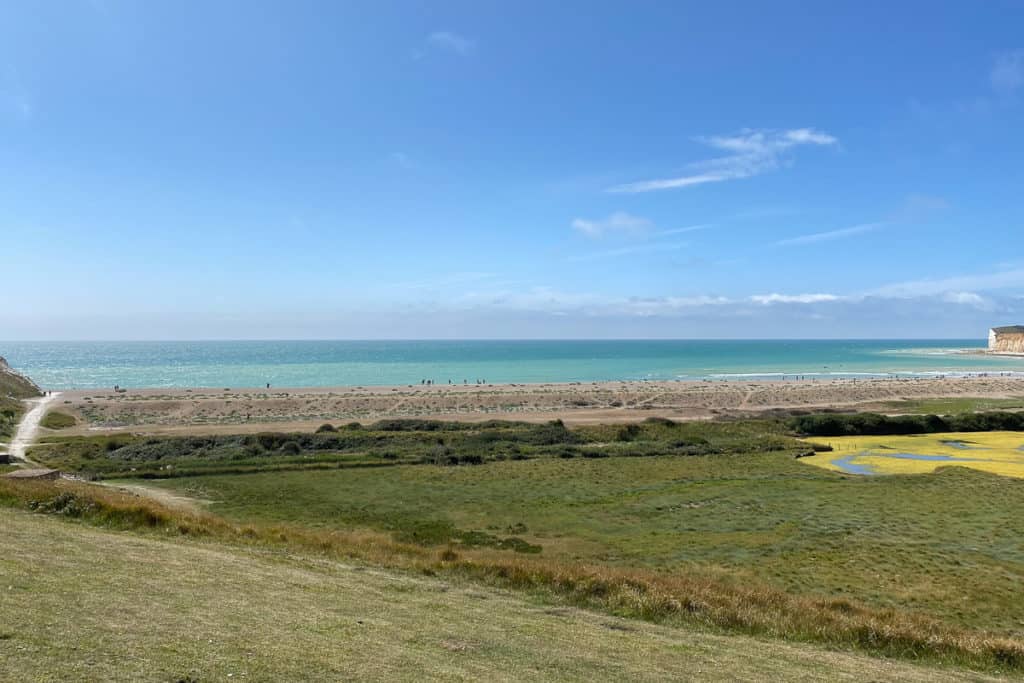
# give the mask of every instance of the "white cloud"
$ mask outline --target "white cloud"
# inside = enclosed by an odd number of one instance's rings
[[[972,292],[955,292],[951,291],[946,293],[941,297],[944,302],[960,305],[972,306],[981,310],[990,311],[995,309],[994,303],[988,299]]]
[[[844,238],[873,231],[878,229],[886,225],[886,223],[879,222],[858,225],[846,228],[829,231],[810,234],[782,240],[776,242],[776,246],[793,246],[804,245]]]
[[[637,193],[680,188],[703,184],[751,177],[777,169],[785,160],[786,152],[798,146],[830,146],[838,143],[838,139],[827,133],[808,128],[781,131],[753,130],[748,129],[731,136],[715,136],[696,140],[715,149],[726,151],[729,155],[690,164],[692,172],[683,176],[634,182],[611,187],[606,191],[614,193]]]
[[[650,220],[621,211],[613,213],[604,219],[594,220],[579,218],[574,219],[571,224],[572,228],[584,235],[593,238],[601,238],[608,234],[613,233],[640,234],[649,231],[653,224]]]
[[[889,284],[869,292],[877,296],[897,298],[906,298],[943,295],[949,292],[963,292],[982,291],[1024,286],[1024,267],[987,273],[971,274],[938,279],[926,279]]]
[[[467,56],[476,50],[476,41],[451,31],[437,31],[428,35],[427,43],[432,47],[448,51],[463,56]]]
[[[660,230],[654,233],[655,237],[667,236],[705,230],[713,226],[709,224],[699,224],[695,225],[665,230]]]
[[[844,298],[837,295],[822,293],[815,293],[792,295],[788,295],[774,293],[766,295],[752,295],[749,300],[762,305],[783,304],[807,304],[838,301]]]
[[[1009,94],[1024,86],[1024,49],[1018,49],[1005,52],[997,56],[995,63],[990,73],[990,79],[993,89],[1000,93]]]

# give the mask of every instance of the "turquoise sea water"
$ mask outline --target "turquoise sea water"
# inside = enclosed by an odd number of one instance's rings
[[[985,347],[981,340],[763,341],[658,341],[253,341],[179,342],[0,342],[0,355],[48,389],[64,389],[113,387],[257,387],[270,383],[276,387],[418,384],[424,378],[440,383],[485,380],[490,383],[552,382],[618,380],[732,379],[773,378],[798,375],[819,377],[916,376],[969,373],[1024,373],[1024,358],[991,357],[959,353],[962,349]]]

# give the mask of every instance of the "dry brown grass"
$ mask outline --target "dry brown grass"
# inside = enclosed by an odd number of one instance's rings
[[[437,550],[397,542],[382,534],[370,532],[322,531],[283,525],[237,525],[208,513],[169,508],[160,503],[112,489],[67,482],[0,482],[0,503],[78,518],[102,526],[205,538],[232,544],[281,547],[294,551],[355,560],[387,568],[463,577],[477,582],[541,594],[549,599],[653,622],[675,624],[696,624],[717,629],[853,648],[880,655],[1005,671],[1024,669],[1024,642],[959,628],[904,611],[871,609],[849,601],[804,598],[762,585],[739,586],[707,576],[579,565],[488,550]]]
[[[522,593],[491,589],[469,582],[381,569],[288,550],[202,541],[166,534],[124,533],[7,508],[0,510],[0,576],[0,680],[48,682],[81,681],[268,681],[590,681],[902,681],[923,683],[995,680],[978,673],[836,651],[819,646],[627,620],[596,611],[546,605]]]

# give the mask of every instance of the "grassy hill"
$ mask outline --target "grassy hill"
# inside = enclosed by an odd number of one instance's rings
[[[41,395],[39,388],[27,378],[9,368],[5,360],[0,356],[0,441],[5,440],[11,436],[23,411],[23,407],[20,399],[35,397]]]
[[[10,368],[2,357],[0,357],[0,398],[13,398],[17,399],[37,397],[41,395],[40,389],[28,378]]]
[[[568,607],[556,607],[513,594],[459,582],[263,548],[201,542],[182,537],[127,534],[9,508],[1,510],[0,565],[4,579],[0,633],[0,659],[10,680],[58,681],[359,680],[692,680],[826,680],[979,681],[993,678],[783,642],[647,624]]]

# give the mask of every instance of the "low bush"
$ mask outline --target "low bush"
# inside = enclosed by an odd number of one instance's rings
[[[817,414],[795,417],[789,424],[797,433],[808,436],[871,436],[921,434],[945,432],[1006,431],[1024,431],[1024,412],[986,412],[982,413],[965,413],[947,416],[927,415],[911,415],[889,416],[872,413],[842,414]]]
[[[67,429],[78,424],[78,420],[75,419],[75,416],[57,411],[50,411],[39,422],[40,425],[49,429]]]

